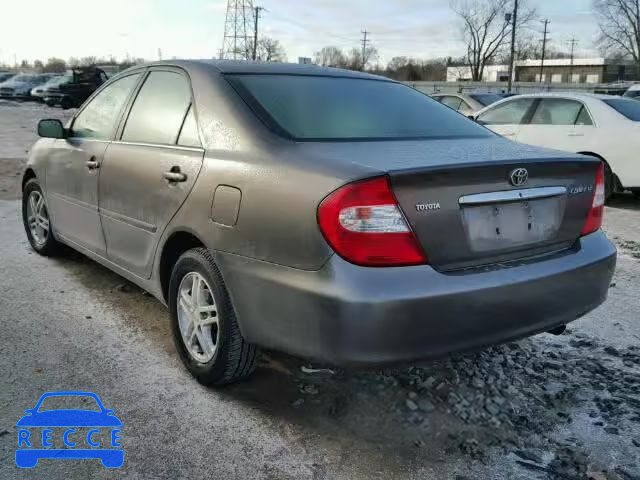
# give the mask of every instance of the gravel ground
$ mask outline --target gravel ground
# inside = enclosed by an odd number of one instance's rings
[[[60,259],[46,259],[32,253],[24,236],[14,189],[0,200],[0,290],[0,320],[2,327],[0,374],[0,478],[104,478],[108,477],[147,478],[397,479],[568,479],[621,480],[640,479],[640,204],[628,195],[616,198],[606,210],[606,231],[619,247],[619,262],[607,303],[575,323],[561,337],[549,334],[442,361],[382,370],[340,370],[265,351],[253,380],[220,391],[201,387],[182,369],[170,340],[166,310],[155,300],[114,274],[74,252]],[[70,389],[95,391],[123,422],[124,467],[116,471],[103,469],[97,461],[41,461],[35,469],[23,472],[13,465],[17,421],[44,391]],[[62,111],[32,105],[0,106],[0,180],[15,186],[16,177],[1,178],[21,166],[21,154],[33,139],[32,128],[39,117],[61,115]]]

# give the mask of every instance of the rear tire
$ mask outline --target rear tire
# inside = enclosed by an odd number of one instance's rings
[[[51,256],[59,254],[64,247],[54,238],[53,229],[53,223],[49,215],[44,195],[36,179],[33,178],[27,181],[23,189],[22,204],[22,208],[23,224],[29,241],[33,249],[38,253],[44,256]]]
[[[616,177],[607,163],[603,161],[604,165],[604,170],[605,192],[605,202],[611,199],[616,190]]]
[[[172,331],[175,345],[181,360],[193,376],[202,384],[208,386],[219,386],[237,382],[251,375],[255,369],[257,352],[256,347],[245,340],[240,331],[234,310],[221,275],[208,248],[195,248],[184,253],[177,261],[171,275],[168,296]]]

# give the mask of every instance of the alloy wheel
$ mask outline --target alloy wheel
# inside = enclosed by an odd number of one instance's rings
[[[34,242],[38,247],[42,247],[47,241],[49,235],[50,227],[49,218],[43,195],[38,191],[33,190],[29,195],[27,203],[27,223]]]

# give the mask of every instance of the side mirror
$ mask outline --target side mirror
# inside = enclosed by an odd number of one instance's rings
[[[57,119],[44,119],[39,121],[37,130],[40,137],[48,138],[61,139],[66,138],[66,133],[61,121]]]

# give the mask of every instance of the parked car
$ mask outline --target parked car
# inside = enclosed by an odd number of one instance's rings
[[[631,86],[630,86],[625,92],[623,96],[627,98],[631,98],[633,99],[640,100],[640,84],[636,84]]]
[[[0,72],[0,83],[4,82],[10,79],[15,76],[15,74],[11,72]]]
[[[30,93],[33,88],[46,82],[54,75],[52,74],[18,74],[5,81],[0,84],[0,98],[12,98],[25,100],[31,98]]]
[[[376,364],[435,357],[549,331],[556,332],[605,301],[617,254],[601,229],[604,198],[603,164],[595,158],[516,144],[504,139],[408,86],[385,78],[357,72],[313,66],[238,62],[173,61],[133,67],[109,80],[76,112],[66,128],[57,120],[42,120],[37,127],[41,138],[32,149],[22,181],[24,226],[31,246],[42,255],[58,254],[63,242],[145,288],[170,308],[171,328],[178,353],[188,369],[202,384],[219,385],[240,380],[253,372],[257,345],[339,364]]]
[[[477,122],[500,134],[518,142],[589,155],[605,161],[605,189],[607,198],[617,191],[629,190],[640,195],[640,169],[637,159],[637,152],[640,147],[640,103],[622,97],[579,93],[541,93],[517,96],[492,105],[477,113]]]
[[[72,69],[71,80],[48,88],[44,97],[45,103],[50,106],[54,106],[59,105],[66,109],[80,106],[95,90],[107,80],[107,75],[101,69],[94,67],[82,67]]]
[[[30,93],[32,98],[40,101],[44,101],[44,98],[47,96],[49,89],[58,87],[61,85],[69,83],[73,79],[72,75],[67,74],[65,75],[58,75],[51,78],[43,84],[32,89]]]
[[[466,116],[471,115],[489,105],[502,99],[503,98],[500,94],[494,93],[469,93],[465,94],[432,94],[431,97]]]

